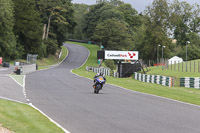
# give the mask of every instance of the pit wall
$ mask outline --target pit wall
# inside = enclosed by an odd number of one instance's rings
[[[36,64],[32,64],[30,65],[26,65],[22,66],[22,73],[25,74],[31,73],[36,71]]]
[[[14,72],[18,69],[20,69],[21,73],[20,71],[20,74],[26,74],[31,73],[36,71],[36,64],[32,64],[30,65],[15,66],[11,66],[10,69],[11,72]]]

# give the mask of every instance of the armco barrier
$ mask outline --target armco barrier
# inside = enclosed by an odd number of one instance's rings
[[[134,77],[135,79],[143,82],[152,83],[160,84],[160,85],[172,87],[174,86],[174,80],[173,82],[174,78],[173,77],[169,77],[157,75],[149,75],[138,73],[135,72]]]
[[[103,72],[106,76],[110,76],[110,68],[102,68],[90,67],[86,66],[86,71],[91,71],[97,73]]]
[[[193,78],[189,77],[183,77],[185,78],[180,78],[180,87],[194,88],[199,89],[200,89],[200,77]]]

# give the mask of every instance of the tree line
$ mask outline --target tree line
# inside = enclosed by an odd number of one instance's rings
[[[55,54],[65,40],[67,40],[67,34],[72,32],[76,24],[73,14],[74,14],[74,10],[72,6],[71,0],[11,0],[0,0],[0,56],[7,60],[19,58],[25,58],[27,54],[38,54],[40,58],[46,57],[50,54]]]
[[[198,4],[191,5],[186,2],[180,2],[176,0],[171,1],[167,0],[154,0],[152,4],[146,7],[144,11],[140,13],[134,8],[131,5],[120,0],[100,0],[96,5],[72,4],[70,0],[0,0],[0,55],[8,60],[18,58],[25,58],[27,54],[38,54],[40,58],[46,57],[50,54],[55,54],[65,40],[70,39],[93,41],[100,45],[101,44],[108,50],[130,50],[139,51],[141,60],[156,60],[161,57],[162,52],[161,49],[164,45],[164,58],[169,58],[175,55],[179,56],[185,59],[186,44],[187,44],[188,54],[188,60],[200,58],[200,9]]]
[[[68,38],[80,40],[90,40],[94,41],[98,44],[102,44],[107,50],[134,50],[139,51],[140,57],[144,60],[152,60],[156,61],[158,57],[161,58],[162,51],[161,50],[162,46],[165,46],[164,51],[164,58],[169,58],[175,55],[179,56],[185,59],[186,43],[190,42],[190,44],[188,43],[188,60],[195,59],[200,59],[200,9],[198,4],[191,5],[186,2],[181,2],[177,0],[174,0],[171,2],[167,0],[154,0],[152,4],[146,7],[144,11],[140,13],[136,12],[138,11],[130,5],[120,0],[101,0],[96,5],[74,4],[73,6],[75,11],[74,16],[77,23],[73,34],[68,34]]]

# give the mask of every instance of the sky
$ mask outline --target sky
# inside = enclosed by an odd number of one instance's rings
[[[121,0],[124,1],[126,3],[130,3],[138,12],[142,12],[146,7],[147,6],[153,2],[153,0]],[[86,4],[91,5],[96,3],[96,0],[72,0],[72,3],[81,3],[79,4],[83,3]],[[191,4],[196,4],[194,3],[200,4],[200,0],[178,0],[181,1],[185,1]],[[169,0],[171,1],[173,0]]]

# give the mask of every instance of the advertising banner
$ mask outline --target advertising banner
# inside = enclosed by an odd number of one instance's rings
[[[0,66],[2,63],[2,57],[0,57]]]
[[[124,60],[138,60],[139,56],[139,52],[137,51],[105,51],[105,59],[109,59]]]

